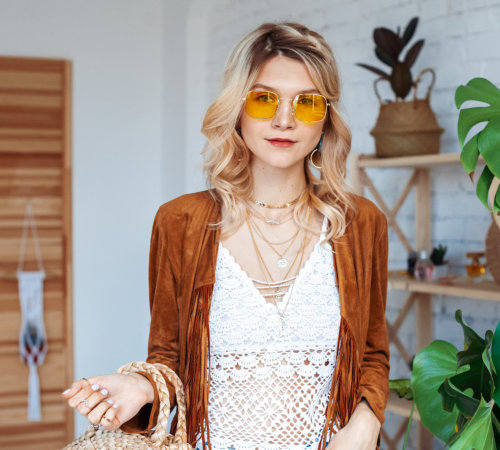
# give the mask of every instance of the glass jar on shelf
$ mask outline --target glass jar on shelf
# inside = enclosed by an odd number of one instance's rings
[[[485,276],[486,268],[485,264],[480,262],[480,258],[485,256],[485,252],[470,252],[466,253],[466,257],[473,260],[466,267],[467,275],[470,280],[477,281],[481,280]]]
[[[427,252],[423,250],[419,252],[419,256],[415,264],[414,271],[414,275],[417,280],[422,281],[430,281],[433,279],[434,265],[430,259]]]

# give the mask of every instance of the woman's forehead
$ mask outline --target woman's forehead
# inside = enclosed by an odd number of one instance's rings
[[[275,93],[279,95],[282,95],[282,88],[281,90],[279,86],[273,86],[260,83],[254,83],[251,88],[252,90],[256,89],[260,89],[265,91],[269,91]],[[320,91],[314,87],[310,87],[312,88],[306,88],[299,91],[294,91],[294,95],[311,93],[315,93],[320,94]]]
[[[312,79],[306,66],[303,62],[284,56],[279,55],[272,58],[265,62],[258,74],[251,89],[257,88],[261,88],[272,91],[278,94],[289,95],[294,94],[319,92]]]

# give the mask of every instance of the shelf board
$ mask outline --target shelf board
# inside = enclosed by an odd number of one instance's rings
[[[452,296],[494,301],[500,302],[500,285],[493,281],[489,280],[483,280],[479,282],[474,282],[462,277],[457,278],[444,282],[433,281],[429,282],[418,281],[412,278],[394,272],[390,272],[389,279],[389,286],[393,289],[432,294],[439,294]]]
[[[435,154],[397,157],[378,158],[374,155],[359,154],[359,167],[364,168],[377,167],[384,168],[427,168],[439,166],[444,166],[456,164],[460,164],[460,153],[454,153],[450,154]]]
[[[412,402],[404,398],[400,398],[394,391],[389,391],[389,396],[387,405],[386,409],[391,412],[405,417],[409,417],[411,412]],[[420,420],[419,412],[415,406],[413,414],[413,419]]]

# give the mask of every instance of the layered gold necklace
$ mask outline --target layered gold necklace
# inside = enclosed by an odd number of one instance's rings
[[[280,328],[279,335],[282,336],[284,331],[285,315],[293,293],[296,279],[302,265],[305,251],[308,241],[304,232],[303,234],[300,249],[295,255],[293,260],[289,266],[282,280],[275,281],[263,257],[255,238],[254,232],[247,216],[246,221],[250,234],[253,246],[260,266],[264,275],[265,281],[251,279],[261,295],[267,300],[269,297],[275,306],[280,320]],[[281,310],[278,304],[283,298],[290,289],[290,291],[285,304]],[[292,236],[292,244],[299,233],[300,229]],[[289,275],[295,266],[295,273],[291,278]],[[295,263],[298,261],[297,266]]]
[[[299,227],[291,236],[278,242],[271,241],[257,223],[256,218],[266,225],[275,226],[281,225],[293,218],[293,210],[279,218],[269,218],[260,212],[258,208],[287,209],[295,205],[302,194],[290,202],[278,205],[272,205],[250,198],[252,204],[247,206],[247,212],[246,221],[255,253],[265,281],[251,279],[258,291],[267,302],[268,298],[275,305],[280,321],[280,336],[283,335],[286,312],[292,296],[297,276],[302,266],[306,247],[309,242],[308,233]],[[256,235],[268,246],[277,257],[276,264],[279,268],[287,271],[280,280],[275,280],[263,256],[256,239]],[[297,239],[301,240],[299,248],[294,254],[288,255]],[[279,304],[285,296],[289,292],[286,302],[280,309]]]

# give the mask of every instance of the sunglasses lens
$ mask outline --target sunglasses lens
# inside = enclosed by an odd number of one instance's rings
[[[301,94],[295,99],[294,106],[295,114],[298,119],[307,122],[314,122],[321,121],[325,117],[327,109],[327,102],[326,98],[318,94]]]
[[[269,119],[273,117],[276,111],[278,104],[278,97],[275,93],[264,91],[250,91],[246,97],[245,107],[246,113],[252,117],[260,119]]]

